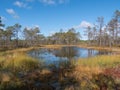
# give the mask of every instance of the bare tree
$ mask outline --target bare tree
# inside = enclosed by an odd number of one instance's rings
[[[98,17],[97,20],[97,26],[99,33],[99,46],[102,46],[102,29],[104,25],[104,18],[102,17]]]
[[[92,39],[93,41],[93,36],[92,27],[88,26],[85,31],[85,35],[87,36],[88,40],[88,45],[91,45]]]
[[[15,44],[18,49],[19,46],[19,33],[21,29],[21,25],[19,24],[15,24],[13,27],[15,38],[15,42],[16,40]]]

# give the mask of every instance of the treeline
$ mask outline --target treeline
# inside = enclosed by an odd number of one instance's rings
[[[77,31],[73,28],[69,29],[67,32],[63,32],[62,28],[60,31],[61,32],[57,32],[51,36],[47,37],[47,43],[50,44],[78,44],[80,41],[80,33],[79,32],[75,32]]]
[[[73,28],[72,28],[65,32],[62,31],[65,31],[61,29],[60,31],[55,33],[50,36],[46,37],[42,34],[41,33],[39,27],[27,28],[26,26],[22,31],[21,28],[22,26],[19,24],[14,24],[16,25],[6,27],[5,30],[3,27],[6,25],[2,24],[1,16],[0,18],[0,48],[13,48],[24,47],[35,46],[49,44],[81,44],[80,40],[81,41],[82,40],[81,37],[80,32],[75,32],[77,31]],[[118,10],[116,10],[111,20],[106,24],[105,25],[104,18],[105,17],[98,17],[95,24],[86,28],[85,29],[85,35],[87,36],[88,40],[86,40],[86,41],[88,45],[97,46],[110,46],[108,47],[116,46],[120,46],[120,11]]]
[[[85,31],[85,34],[88,38],[88,45],[104,46],[110,46],[108,47],[116,46],[120,46],[120,11],[118,10],[117,9],[114,13],[114,14],[111,20],[106,24],[104,22],[104,17],[98,17],[96,22],[97,23],[92,26],[88,26]]]
[[[22,47],[37,46],[49,44],[75,44],[79,42],[80,40],[80,33],[75,31],[75,29],[73,28],[69,29],[67,32],[63,32],[62,28],[60,31],[61,32],[57,32],[50,36],[46,37],[42,34],[41,33],[39,27],[27,28],[26,26],[22,31],[21,28],[22,26],[20,24],[16,24],[12,26],[9,26],[4,29],[1,27],[4,27],[4,23],[3,25],[0,17],[0,48],[15,48]]]

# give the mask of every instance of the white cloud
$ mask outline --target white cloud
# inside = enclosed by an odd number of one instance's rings
[[[41,0],[39,1],[45,4],[50,5],[56,4],[55,0]]]
[[[10,14],[15,14],[15,11],[12,9],[6,9],[6,11]]]
[[[79,25],[75,26],[72,27],[76,29],[83,28],[87,28],[88,26],[93,27],[93,24],[91,23],[86,21],[82,21]]]
[[[38,0],[41,2],[47,5],[50,5],[61,4],[68,2],[70,0]]]
[[[17,19],[18,17],[19,19],[19,17],[16,12],[12,9],[6,9],[6,12],[9,14],[13,17]]]
[[[27,9],[32,8],[30,7],[25,3],[19,1],[15,1],[14,4],[14,5],[19,7],[22,8],[29,8]],[[29,1],[30,3],[30,0]]]
[[[34,25],[35,28],[40,28],[40,26],[38,25]]]
[[[26,4],[23,3],[19,1],[15,1],[17,2],[14,2],[14,6],[15,5],[19,7],[26,7]]]
[[[87,26],[93,27],[93,24],[90,23],[86,21],[82,21],[80,25],[80,27],[84,28],[89,27]]]
[[[36,28],[39,28],[40,30],[40,26],[38,25],[34,25],[34,24],[30,26],[26,26],[26,27],[28,30]]]

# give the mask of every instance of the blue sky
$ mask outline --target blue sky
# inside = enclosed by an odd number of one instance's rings
[[[47,36],[54,32],[59,31],[62,27],[65,31],[66,30],[70,28],[75,27],[77,31],[78,31],[83,34],[83,27],[85,27],[87,25],[91,25],[91,24],[96,22],[97,17],[102,16],[105,18],[105,22],[108,22],[111,18],[112,17],[115,10],[120,10],[120,0],[0,0],[0,16],[4,17],[3,18],[3,21],[6,26],[13,25],[16,23],[17,23],[21,24],[23,28],[26,26],[28,27],[39,26],[42,33]]]

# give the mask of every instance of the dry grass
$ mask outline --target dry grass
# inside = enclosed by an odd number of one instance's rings
[[[42,76],[43,75],[51,74],[53,72],[47,69],[43,69],[41,72]]]
[[[74,61],[73,59],[72,64],[76,66],[75,67],[74,69],[72,74],[71,72],[71,76],[76,78],[76,80],[80,81],[84,79],[82,78],[86,79],[90,79],[89,80],[91,79],[93,75],[97,75],[101,73],[103,73],[106,68],[111,68],[116,67],[120,65],[120,56],[118,55],[112,56],[114,55],[109,56],[105,55],[101,56],[99,56],[88,58],[80,59],[76,61]]]
[[[38,49],[42,47],[30,47],[28,48],[20,48],[12,50],[7,50],[6,53],[11,53],[22,52],[26,52],[34,49]]]
[[[80,82],[83,80],[87,80],[85,81],[92,79],[94,74],[97,75],[103,72],[103,70],[101,68],[97,67],[93,68],[87,67],[86,67],[79,66],[75,67],[74,71],[70,74],[68,74],[68,76],[71,75],[69,76],[76,78],[74,79]]]
[[[2,70],[6,69],[5,70],[20,71],[25,71],[34,70],[35,68],[39,68],[40,64],[39,60],[37,60],[33,58],[28,56],[24,53],[20,52],[17,53],[17,52],[13,53],[9,53],[8,55],[8,53],[4,55],[0,55],[0,67],[1,65],[0,69],[4,69]]]
[[[83,59],[79,59],[77,62],[77,65],[83,66],[86,67],[84,66],[93,67],[97,67],[104,68],[109,67],[113,67],[120,64],[120,55],[103,55],[101,56],[97,56]]]
[[[59,45],[55,44],[57,45],[42,45],[41,49],[42,48],[46,48],[59,49],[63,47],[72,46],[83,48],[91,49],[100,50],[105,50],[109,51],[120,52],[120,48],[118,47],[110,47],[112,48],[108,47],[104,47],[94,46],[89,46],[86,44],[82,44],[78,45],[80,44],[76,45]]]
[[[75,61],[76,60],[71,61],[71,63],[64,63],[62,68],[66,67],[65,68],[65,71],[67,66],[68,71],[64,73],[67,78],[71,77],[74,79],[78,81],[80,85],[79,89],[82,90],[100,90],[98,89],[89,89],[89,87],[99,87],[95,85],[97,84],[93,84],[93,82],[91,82],[91,79],[94,78],[93,75],[99,75],[99,74],[104,72],[102,71],[106,68],[117,67],[115,66],[120,65],[120,55],[104,55],[102,56],[98,56],[89,58],[79,59]],[[34,48],[27,48],[29,49],[23,48],[25,49],[19,49],[7,52],[0,53],[0,69],[4,71],[5,70],[9,70],[10,72],[15,71],[22,72],[20,71],[26,72],[31,70],[35,70],[39,68],[41,64],[40,64],[39,60],[37,60],[31,57],[27,56],[28,55],[24,53],[29,50],[36,49]],[[42,76],[43,76],[53,73],[48,69],[44,69],[40,72]],[[10,75],[2,74],[4,75],[0,74],[3,79],[1,80],[5,82],[10,80]],[[53,47],[53,48],[56,46],[46,46],[50,48]],[[72,82],[70,78],[70,80],[68,80],[68,82]],[[65,90],[71,90],[69,88]],[[60,47],[59,45],[58,47]],[[50,79],[49,77],[48,79]],[[66,82],[66,78],[65,81]],[[64,84],[66,85],[68,84]]]
[[[46,48],[55,49],[59,49],[65,46],[66,45],[44,45],[40,48]]]

